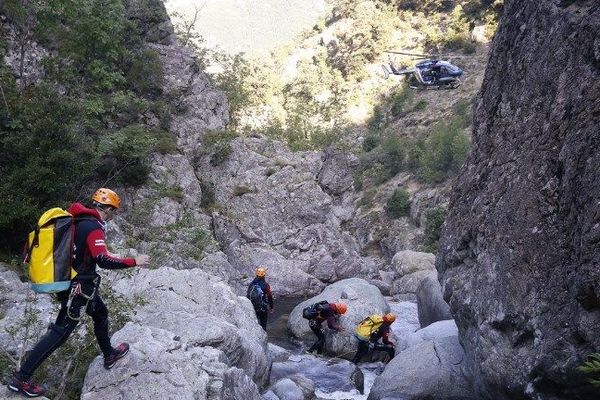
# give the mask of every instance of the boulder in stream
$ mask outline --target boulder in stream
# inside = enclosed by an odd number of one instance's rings
[[[447,400],[472,400],[476,399],[463,370],[464,351],[459,342],[457,335],[423,342],[400,353],[388,364],[382,374],[375,381],[367,400],[420,400],[424,399]]]

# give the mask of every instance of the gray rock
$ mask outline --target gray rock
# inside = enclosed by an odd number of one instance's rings
[[[340,195],[349,189],[353,184],[353,178],[352,173],[359,163],[358,157],[349,152],[344,152],[330,147],[324,154],[324,160],[322,168],[318,174],[318,182],[325,191],[333,195]]]
[[[178,149],[188,156],[191,162],[203,136],[207,131],[223,129],[229,120],[227,100],[223,92],[214,88],[206,74],[200,70],[193,50],[177,45],[168,46],[159,44],[149,44],[151,48],[158,52],[164,69],[165,79],[163,90],[173,98],[173,102],[178,112],[173,117],[170,127],[170,131],[176,134],[177,138]]]
[[[433,270],[420,270],[415,272],[407,274],[395,281],[392,287],[391,292],[395,297],[399,297],[399,295],[410,295],[410,300],[416,300],[416,293],[419,286],[424,279],[429,278],[433,279],[437,279],[437,271]]]
[[[230,260],[237,266],[237,270],[244,282],[243,287],[247,286],[254,277],[254,271],[257,266],[263,266],[267,268],[267,280],[271,286],[274,293],[278,296],[296,296],[311,295],[320,292],[325,285],[314,277],[302,270],[307,268],[303,262],[287,259],[276,252],[266,245],[240,245],[236,243],[229,247],[228,254]]]
[[[447,187],[441,190],[437,188],[430,189],[427,189],[417,192],[412,195],[410,210],[410,220],[416,225],[420,227],[424,227],[426,222],[426,214],[427,210],[432,209],[438,206],[447,206],[448,201],[447,194]]]
[[[324,299],[330,302],[345,302],[348,307],[347,313],[340,317],[339,322],[345,329],[346,333],[335,333],[325,327],[326,339],[326,351],[344,358],[351,358],[356,350],[357,343],[352,333],[359,322],[369,315],[377,313],[381,314],[389,312],[389,306],[377,287],[359,278],[352,278],[339,281],[329,286],[320,294],[299,304],[290,314],[288,321],[288,327],[294,336],[314,341],[315,337],[308,325],[308,321],[302,317],[302,310],[306,307]]]
[[[269,390],[262,395],[263,400],[280,400],[280,399],[273,391]]]
[[[396,399],[409,400],[429,399],[444,400],[477,400],[463,371],[464,352],[456,336],[452,336],[423,342],[400,353],[388,364],[382,374],[376,378],[368,398],[370,400]]]
[[[413,332],[409,332],[400,337],[397,350],[403,350],[409,348],[426,341],[452,336],[458,336],[458,330],[454,320],[445,320],[433,323],[424,328],[419,329]]]
[[[273,386],[271,390],[278,396],[280,400],[305,400],[305,395],[301,388],[292,380],[288,378],[285,378],[280,380]]]
[[[288,360],[289,357],[291,353],[287,350],[281,347],[271,343],[268,343],[268,350],[269,356],[273,362],[282,362]]]
[[[475,385],[481,397],[502,400],[521,398],[565,399],[590,399],[599,397],[580,375],[570,374],[591,353],[600,352],[600,263],[599,240],[600,146],[597,129],[600,124],[598,38],[600,30],[600,9],[595,2],[582,2],[541,0],[536,2],[506,2],[499,28],[494,38],[481,91],[475,106],[471,151],[454,185],[449,211],[440,241],[437,262],[444,293],[457,323]]]
[[[420,326],[425,327],[434,322],[453,318],[452,317],[448,304],[444,301],[439,281],[431,276],[426,276],[417,289],[416,293]]]
[[[406,218],[402,218],[391,220],[383,209],[376,209],[365,213],[356,215],[351,222],[354,234],[361,248],[365,253],[375,255],[379,257],[384,256],[387,261],[391,260],[394,255],[400,251],[419,248],[422,241],[422,229],[417,227]]]
[[[139,387],[147,388],[148,398],[166,398],[175,394],[177,398],[236,399],[240,398],[260,399],[257,385],[262,386],[267,382],[270,363],[267,353],[266,335],[257,323],[252,306],[246,298],[236,296],[224,282],[199,270],[174,270],[167,267],[156,270],[138,270],[130,279],[123,279],[112,283],[113,289],[130,301],[139,303],[135,314],[125,328],[115,334],[112,341],[124,340],[130,342],[132,349],[131,354],[108,374],[104,373],[99,357],[92,365],[87,375],[82,393],[82,400],[116,397],[118,393],[131,393],[122,398],[140,398]]]
[[[24,87],[40,82],[45,76],[44,68],[42,64],[42,60],[50,55],[49,51],[30,38],[24,41],[20,40],[20,36],[17,29],[10,23],[2,23],[3,36],[6,44],[4,56],[4,64],[9,67],[15,76],[19,84]],[[21,46],[23,43],[25,51],[21,54]]]
[[[34,293],[30,288],[30,284],[19,280],[19,276],[4,263],[0,263],[0,346],[13,356],[18,356],[31,348],[41,336],[45,333],[49,323],[55,320],[57,312],[57,305],[49,295]],[[37,320],[29,323],[33,317]],[[26,336],[30,339],[25,340]]]
[[[399,302],[400,303],[389,302],[390,307],[390,311],[396,315],[396,321],[391,325],[391,329],[397,339],[396,351],[401,351],[408,346],[402,344],[406,342],[405,338],[411,335],[420,329],[419,320],[418,322],[417,304],[409,301]]]
[[[23,394],[11,392],[5,385],[1,385],[3,386],[0,386],[0,398],[3,400],[22,400],[25,398]],[[42,396],[41,397],[37,397],[36,399],[41,400],[51,400],[46,397]],[[1,7],[1,2],[0,5]]]
[[[435,255],[430,253],[425,253],[409,250],[405,250],[396,253],[392,259],[392,264],[399,277],[419,271],[428,270],[434,270]]]

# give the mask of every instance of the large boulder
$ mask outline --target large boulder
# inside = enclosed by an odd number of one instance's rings
[[[359,163],[359,159],[353,153],[341,151],[334,148],[329,148],[323,155],[324,161],[322,169],[318,172],[318,182],[325,191],[333,195],[340,195],[349,189],[353,184],[353,178],[352,173]]]
[[[452,318],[449,307],[443,298],[441,287],[438,280],[431,276],[426,276],[418,287],[416,293],[418,309],[418,314],[420,326],[424,328],[434,322],[443,320],[447,320]]]
[[[408,333],[398,338],[397,351],[401,351],[414,346],[425,341],[452,336],[458,336],[458,330],[454,320],[446,320],[433,323],[424,328],[419,329]]]
[[[429,399],[444,400],[476,400],[463,369],[464,352],[456,336],[452,336],[423,342],[400,353],[388,364],[382,374],[375,379],[368,400],[388,400],[392,399],[413,400]]]
[[[428,278],[433,279],[437,279],[437,271],[433,270],[420,270],[405,275],[399,279],[394,281],[390,294],[392,294],[401,300],[417,301],[416,293],[418,288],[424,280]]]
[[[573,400],[598,398],[598,394],[575,369],[592,353],[600,351],[600,260],[599,241],[600,145],[598,129],[600,125],[600,9],[597,2],[540,0],[532,2],[506,1],[499,29],[494,38],[481,91],[475,106],[471,151],[455,181],[448,214],[440,240],[437,262],[444,293],[457,323],[475,385],[481,398],[503,400],[522,398],[565,399]]]
[[[435,269],[434,262],[435,264],[435,255],[430,253],[426,253],[409,250],[404,250],[396,253],[392,259],[392,264],[399,277],[419,271],[431,270]]]
[[[274,395],[276,395],[279,400],[313,400],[315,397],[315,387],[314,382],[299,375],[291,375],[290,377],[281,379],[270,389]]]
[[[174,398],[181,399],[232,399],[243,398],[259,400],[260,396],[256,384],[241,370],[231,366],[226,354],[210,346],[190,345],[187,340],[169,330],[129,323],[112,337],[114,341],[127,341],[130,345],[130,354],[108,372],[103,368],[99,358],[88,370],[82,392],[81,400],[97,400],[110,398],[139,399]],[[226,393],[237,391],[245,397],[228,397]]]
[[[183,398],[230,399],[238,398],[259,399],[258,388],[267,383],[270,365],[265,332],[258,325],[252,306],[246,298],[236,296],[221,279],[216,279],[200,270],[175,270],[168,267],[155,270],[140,270],[128,279],[122,279],[112,284],[113,290],[131,302],[138,304],[135,314],[123,329],[115,334],[114,341],[125,340],[132,344],[131,354],[108,374],[103,371],[99,357],[92,365],[86,377],[81,399],[87,400],[117,397],[128,399],[172,397],[175,392]],[[138,397],[146,393],[148,387],[148,397]]]
[[[420,329],[418,317],[417,304],[409,301],[399,302],[400,303],[393,302],[389,302],[391,312],[393,312],[396,316],[396,321],[391,325],[391,329],[397,339],[396,351],[401,351],[398,349],[403,349],[401,345],[406,337],[411,335],[415,332]]]
[[[302,317],[302,310],[306,307],[322,300],[326,300],[330,302],[342,302],[347,304],[348,308],[347,313],[340,317],[339,322],[345,329],[345,333],[335,333],[325,327],[326,337],[326,351],[347,358],[351,358],[356,350],[357,343],[352,333],[359,322],[369,315],[377,313],[381,314],[389,312],[389,305],[377,287],[360,278],[352,278],[339,281],[326,287],[322,293],[310,299],[304,301],[294,308],[288,319],[288,327],[294,336],[312,341],[315,337],[308,325],[308,321]]]

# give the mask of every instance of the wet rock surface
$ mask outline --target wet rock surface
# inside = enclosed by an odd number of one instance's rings
[[[476,106],[471,151],[454,187],[436,264],[448,303],[455,318],[466,354],[466,364],[473,375],[477,393],[481,398],[499,400],[521,398],[577,400],[597,398],[597,393],[573,370],[591,353],[600,351],[600,263],[599,240],[600,146],[598,131],[600,124],[600,66],[595,45],[600,29],[600,9],[595,1],[541,1],[532,2],[506,2],[503,17],[493,42],[485,78]]]

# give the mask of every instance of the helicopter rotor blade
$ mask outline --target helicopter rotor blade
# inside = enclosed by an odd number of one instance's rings
[[[413,56],[420,57],[428,58],[435,57],[434,55],[429,55],[413,53],[407,52],[393,51],[389,50],[391,51],[385,51],[386,53],[390,53],[397,54]]]
[[[436,60],[445,59],[454,59],[473,58],[473,56],[466,55],[438,54],[422,54],[406,52],[388,50],[390,51],[383,51],[386,53],[390,53],[403,55],[412,56],[416,59],[438,59]]]

